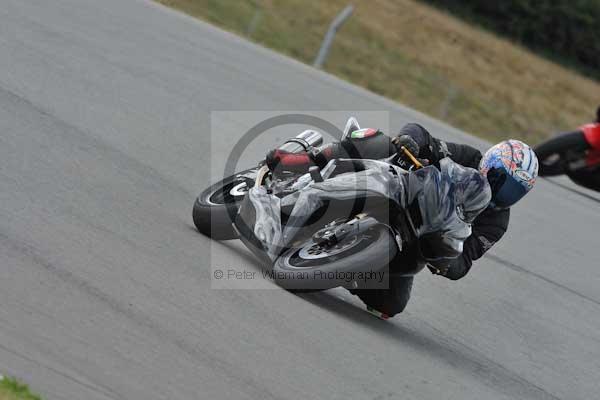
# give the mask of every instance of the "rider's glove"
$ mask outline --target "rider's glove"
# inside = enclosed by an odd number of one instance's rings
[[[416,157],[418,156],[419,152],[419,147],[417,143],[411,136],[407,135],[400,135],[392,138],[392,142],[395,146],[398,152],[400,152],[403,145],[407,149]]]
[[[399,156],[398,163],[401,167],[405,169],[409,169],[413,164],[412,160],[402,151],[402,147],[404,147],[419,161],[424,165],[428,165],[429,164],[428,160],[421,159],[417,158],[419,154],[419,147],[417,143],[411,136],[407,135],[402,135],[392,138],[391,142],[395,146]]]
[[[437,275],[445,276],[447,274],[449,267],[449,265],[439,266],[437,267],[430,264],[427,264],[427,266],[432,274]]]
[[[444,265],[433,265],[429,264],[427,265],[430,270],[432,274],[443,276],[448,279],[453,280],[457,280],[463,278],[467,274],[470,269],[470,263],[468,264],[463,261],[461,257],[459,257]]]

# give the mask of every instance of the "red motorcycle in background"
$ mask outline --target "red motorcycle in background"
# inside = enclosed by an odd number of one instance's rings
[[[539,176],[550,176],[567,175],[571,180],[580,185],[593,190],[600,191],[600,106],[597,111],[597,117],[596,122],[584,125],[576,131],[559,135],[537,145],[534,149],[539,160]]]

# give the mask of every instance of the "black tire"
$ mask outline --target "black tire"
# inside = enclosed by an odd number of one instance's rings
[[[340,286],[347,286],[351,283],[344,279],[352,273],[371,271],[375,272],[385,269],[397,254],[397,244],[389,229],[383,225],[376,225],[367,231],[343,241],[341,245],[342,250],[332,255],[314,256],[320,258],[303,258],[310,250],[315,248],[316,243],[309,239],[297,247],[286,251],[276,260],[273,266],[273,277],[277,284],[285,289],[297,291],[305,291],[324,290]]]
[[[232,225],[232,218],[237,213],[237,209],[243,196],[233,196],[229,194],[232,189],[239,186],[242,183],[246,183],[246,187],[253,186],[253,181],[248,178],[240,178],[236,175],[227,178],[211,186],[202,192],[197,198],[194,204],[192,214],[194,223],[199,232],[216,240],[229,240],[239,238]],[[242,174],[252,171],[253,170],[245,170]]]
[[[587,142],[581,132],[573,132],[567,134],[559,135],[544,142],[535,147],[534,150],[539,160],[539,176],[555,176],[567,173],[565,155],[568,152],[583,152],[587,149]]]

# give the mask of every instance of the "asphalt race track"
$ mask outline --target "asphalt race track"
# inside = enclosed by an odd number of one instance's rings
[[[404,122],[419,121],[438,136],[482,146],[486,144],[415,112],[222,31],[151,3],[134,0],[4,0],[0,8],[0,373],[20,377],[49,399],[538,399],[594,399],[600,391],[600,257],[599,247],[600,203],[565,188],[543,180],[514,211],[509,233],[464,280],[453,282],[424,273],[417,277],[411,302],[404,314],[385,323],[365,313],[359,302],[342,289],[300,296],[280,290],[211,290],[211,265],[257,265],[238,242],[212,243],[193,229],[191,209],[196,194],[219,174],[244,122],[233,117],[211,136],[211,110],[346,110],[390,112],[389,126],[396,130]],[[254,143],[240,163],[251,165],[270,147],[284,139],[288,132],[267,132]]]

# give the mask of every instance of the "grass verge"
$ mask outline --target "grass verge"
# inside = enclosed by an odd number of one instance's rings
[[[4,377],[0,376],[0,400],[42,400],[39,396],[31,392],[27,385],[23,384],[12,378]]]
[[[592,119],[595,108],[600,102],[600,83],[537,56],[518,46],[427,5],[410,0],[356,0],[354,14],[338,32],[324,70],[353,83],[412,107],[474,134],[493,140],[510,136],[534,143],[558,131],[570,130]],[[205,20],[307,63],[312,63],[331,19],[349,2],[345,0],[318,1],[314,0],[155,0]]]

